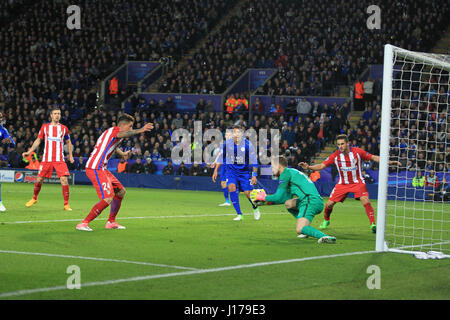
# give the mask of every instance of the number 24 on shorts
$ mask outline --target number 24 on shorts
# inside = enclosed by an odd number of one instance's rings
[[[103,182],[102,185],[103,189],[108,195],[111,194],[111,189],[109,184],[105,182]]]

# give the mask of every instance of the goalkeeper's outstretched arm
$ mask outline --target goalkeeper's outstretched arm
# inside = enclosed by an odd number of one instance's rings
[[[267,195],[265,198],[265,201],[270,202],[274,204],[284,204],[287,199],[288,198],[286,198],[289,192],[289,187],[288,189],[289,183],[289,179],[286,180],[284,180],[281,184],[280,183],[275,193],[271,195]]]
[[[275,193],[270,195],[266,195],[265,191],[260,191],[256,189],[253,190],[250,195],[250,199],[254,202],[269,202],[276,205],[279,204],[284,204],[286,200],[290,199],[289,192],[289,187],[288,189],[290,179],[286,179],[279,185]]]

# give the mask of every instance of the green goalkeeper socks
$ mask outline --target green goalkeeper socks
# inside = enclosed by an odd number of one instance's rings
[[[320,239],[321,238],[327,235],[311,226],[304,226],[301,231],[302,234],[310,236],[316,238]]]

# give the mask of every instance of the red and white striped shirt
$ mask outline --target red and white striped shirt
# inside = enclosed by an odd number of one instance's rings
[[[104,132],[98,139],[96,143],[95,147],[88,160],[86,164],[86,169],[90,169],[101,170],[105,169],[108,161],[114,152],[117,146],[121,143],[123,139],[118,139],[117,135],[120,131],[118,127],[111,127]]]
[[[63,149],[64,145],[64,141],[70,139],[69,132],[67,127],[61,124],[54,125],[50,123],[45,123],[47,124],[43,124],[38,134],[38,138],[45,141],[44,153],[43,155],[42,162],[64,162],[64,151]]]
[[[361,166],[362,168],[362,161],[368,161],[372,158],[372,154],[363,150],[359,148],[354,147],[350,147],[350,150],[348,154],[341,153],[338,149],[332,154],[323,162],[328,168],[331,164],[335,164],[338,170],[339,174],[339,179],[338,184],[343,184],[345,185],[361,183],[365,183],[362,173]]]

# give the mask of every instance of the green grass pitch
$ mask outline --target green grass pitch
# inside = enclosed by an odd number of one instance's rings
[[[33,185],[2,183],[2,199],[8,211],[0,213],[0,299],[239,299],[436,299],[448,299],[450,292],[449,280],[450,260],[418,260],[411,255],[391,253],[375,253],[375,235],[370,232],[367,216],[361,204],[352,199],[335,207],[327,234],[338,237],[335,245],[319,245],[315,239],[298,239],[295,230],[295,219],[280,206],[261,206],[261,221],[254,221],[249,202],[241,195],[241,206],[245,215],[244,221],[232,221],[235,214],[233,207],[217,207],[224,200],[222,193],[129,188],[116,221],[127,227],[127,230],[105,230],[104,226],[109,213],[109,208],[90,224],[95,232],[82,232],[75,229],[76,224],[84,218],[98,200],[93,186],[71,186],[70,195],[71,212],[62,211],[62,193],[60,185],[43,185],[37,205],[27,209],[24,204],[32,197]],[[367,273],[367,268],[373,264],[380,268],[381,288],[369,290],[366,283],[371,274]],[[80,267],[81,289],[66,289],[66,283],[71,274],[66,271],[72,265]],[[323,219],[321,214],[312,223],[316,228]]]

